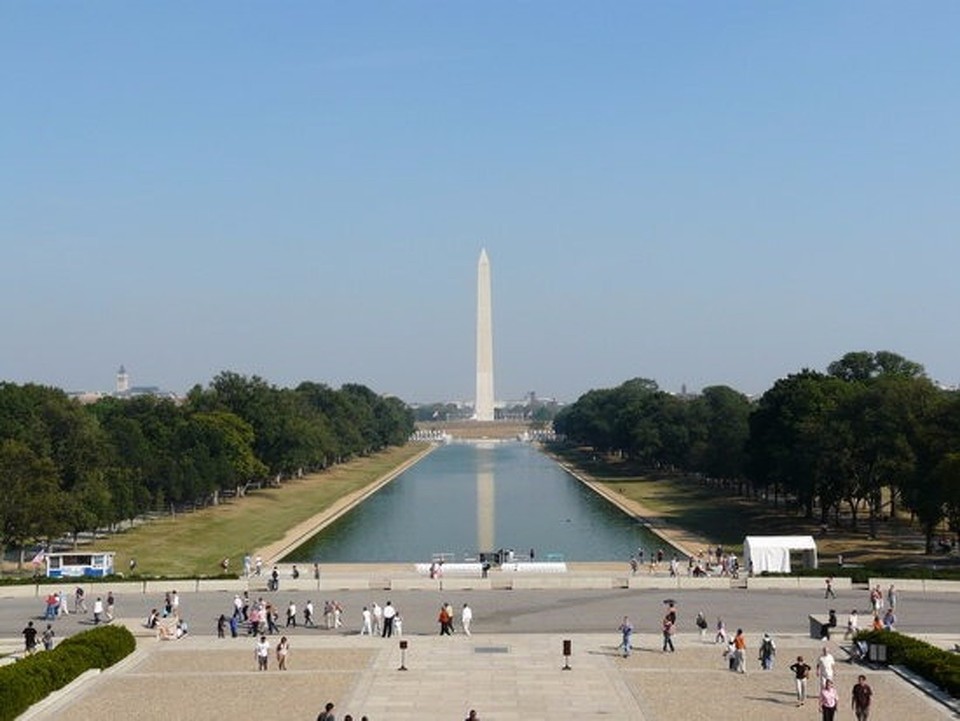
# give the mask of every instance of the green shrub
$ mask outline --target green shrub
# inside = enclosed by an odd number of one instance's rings
[[[899,633],[884,630],[860,632],[855,639],[887,646],[887,659],[890,664],[902,665],[938,686],[955,698],[960,698],[960,656],[938,648],[920,640]]]
[[[120,660],[135,650],[136,642],[131,633],[124,627],[111,625],[101,627],[67,638],[51,651],[44,651],[23,659],[14,664],[0,667],[0,721],[10,721],[52,692],[65,686],[90,668],[106,668]]]

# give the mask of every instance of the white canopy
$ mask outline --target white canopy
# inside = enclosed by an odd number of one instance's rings
[[[759,574],[763,572],[778,573],[791,573],[791,562],[790,557],[791,551],[802,551],[804,555],[804,566],[811,568],[818,568],[816,543],[812,536],[746,536],[744,543],[744,562],[749,570],[754,574]]]

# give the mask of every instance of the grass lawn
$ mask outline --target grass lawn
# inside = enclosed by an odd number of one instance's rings
[[[835,567],[837,555],[842,554],[846,563],[904,566],[954,567],[960,565],[960,558],[924,555],[923,537],[919,527],[905,517],[879,524],[877,538],[868,537],[866,518],[861,519],[860,527],[856,532],[845,526],[830,526],[826,535],[822,535],[819,519],[805,519],[793,509],[762,500],[743,497],[731,491],[708,486],[691,477],[678,474],[651,474],[616,459],[602,458],[576,451],[561,454],[564,459],[624,496],[640,504],[667,523],[708,539],[712,545],[721,544],[725,549],[741,554],[744,537],[748,535],[813,535],[816,539],[822,567]]]
[[[424,449],[427,444],[411,443],[399,448],[391,448],[379,454],[336,466],[322,473],[284,482],[281,488],[265,488],[217,506],[186,514],[162,518],[98,541],[91,548],[116,551],[116,570],[126,572],[130,557],[137,560],[136,574],[152,576],[212,576],[220,573],[220,561],[229,556],[231,572],[241,573],[243,555],[280,539],[287,530],[321,512],[343,496],[363,488],[394,469]]]

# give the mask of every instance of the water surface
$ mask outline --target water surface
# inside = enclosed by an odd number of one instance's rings
[[[477,556],[478,551],[510,549],[525,557],[532,548],[538,561],[557,556],[567,561],[626,561],[641,546],[649,554],[665,544],[640,524],[583,485],[532,444],[516,443],[453,443],[437,449],[350,512],[331,524],[283,560],[295,562],[387,562],[428,561],[437,553],[450,554],[458,560]]]

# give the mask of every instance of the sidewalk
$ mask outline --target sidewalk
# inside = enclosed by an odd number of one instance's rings
[[[141,639],[141,653],[131,662],[88,681],[59,703],[33,709],[22,719],[33,721],[85,721],[99,717],[145,721],[257,718],[313,719],[327,700],[335,702],[338,720],[348,712],[358,720],[365,713],[371,721],[458,720],[474,707],[483,721],[534,721],[538,719],[599,717],[643,721],[734,721],[757,716],[769,721],[819,718],[813,699],[800,710],[795,706],[792,675],[785,667],[800,653],[810,662],[818,655],[820,643],[797,636],[779,637],[776,668],[769,673],[758,670],[752,649],[748,649],[748,672],[743,675],[728,672],[719,646],[700,642],[696,634],[679,634],[676,654],[661,654],[658,637],[647,634],[634,637],[638,648],[627,660],[617,654],[618,635],[612,634],[501,634],[407,637],[406,671],[398,670],[401,660],[398,640],[363,637],[294,637],[287,673],[278,671],[272,657],[268,673],[256,673],[251,639],[192,637],[172,643]],[[844,714],[849,716],[849,693],[858,673],[865,672],[876,694],[871,721],[934,721],[955,716],[889,671],[874,671],[840,662],[836,670]],[[571,671],[563,670],[563,638],[572,640]]]

